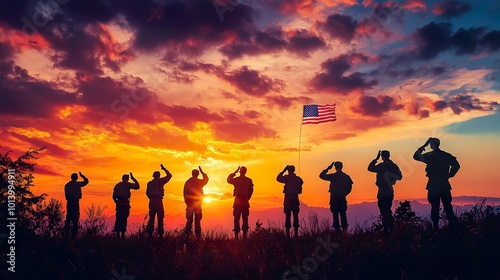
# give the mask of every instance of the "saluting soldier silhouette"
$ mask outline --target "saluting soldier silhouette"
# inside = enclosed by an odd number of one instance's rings
[[[336,161],[338,162],[333,162],[324,170],[320,173],[319,177],[323,180],[330,182],[329,188],[330,196],[330,211],[332,212],[335,231],[340,234],[340,226],[342,226],[343,230],[346,231],[348,227],[347,216],[346,217],[347,206],[347,202],[346,197],[351,191],[353,182],[350,176],[342,171],[343,166],[342,162]],[[335,167],[336,173],[327,174],[328,172],[334,165]],[[339,215],[340,217],[340,223],[339,220]]]
[[[83,181],[78,181],[78,174],[76,173],[71,174],[71,180],[65,186],[65,197],[67,201],[65,227],[64,226],[66,236],[70,236],[70,234],[75,238],[78,232],[80,212],[79,202],[82,197],[82,193],[81,188],[85,187],[89,182],[88,178],[79,171],[79,174]]]
[[[136,190],[140,189],[139,183],[130,171],[130,177],[127,173],[122,176],[122,181],[116,184],[114,188],[112,197],[116,205],[116,218],[115,222],[114,231],[119,237],[124,238],[126,230],[127,224],[127,220],[130,214],[130,202],[131,194],[130,190],[132,189]],[[133,183],[129,182],[129,179],[132,179]]]
[[[243,166],[237,168],[237,170],[229,175],[227,179],[228,183],[233,185],[234,187],[233,195],[235,198],[233,206],[234,226],[233,230],[235,235],[235,239],[238,240],[240,230],[244,231],[243,232],[243,239],[247,238],[247,234],[249,229],[248,221],[250,204],[249,205],[249,201],[254,191],[254,187],[252,179],[246,176],[247,168]],[[240,216],[242,220],[242,225],[240,229]],[[235,177],[238,172],[239,172],[241,176]]]
[[[302,189],[303,181],[300,177],[295,174],[295,167],[292,165],[287,165],[278,175],[276,179],[279,183],[285,183],[283,192],[284,194],[284,205],[286,237],[290,237],[291,219],[291,215],[293,212],[293,224],[295,236],[298,236],[299,220],[300,204],[298,196],[302,193]],[[284,175],[285,172],[288,172],[288,175]]]
[[[203,193],[203,187],[207,184],[209,179],[206,173],[204,173],[201,167],[197,169],[192,170],[192,176],[185,182],[183,192],[184,198],[186,205],[186,224],[184,233],[187,235],[191,234],[193,221],[193,216],[195,223],[195,233],[197,240],[200,240],[201,236],[202,203],[204,194]],[[202,179],[197,178],[201,172],[202,176]]]
[[[159,171],[154,171],[152,180],[148,182],[146,192],[147,197],[150,199],[149,206],[149,219],[146,230],[149,238],[151,238],[154,230],[154,224],[155,216],[157,216],[158,223],[157,227],[157,231],[160,238],[163,237],[164,231],[164,226],[163,222],[164,216],[163,198],[164,194],[164,185],[169,182],[172,177],[172,175],[161,163],[160,168],[165,172],[166,176],[162,177]]]

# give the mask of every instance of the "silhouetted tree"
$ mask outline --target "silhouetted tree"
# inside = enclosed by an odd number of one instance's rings
[[[416,224],[422,221],[422,219],[412,210],[410,201],[404,200],[406,201],[400,202],[399,201],[399,206],[396,208],[394,216],[395,222],[396,223],[400,225]]]
[[[34,195],[31,190],[33,182],[36,163],[32,162],[36,157],[44,148],[36,149],[31,148],[14,161],[10,156],[11,151],[0,154],[0,175],[1,179],[0,186],[0,204],[3,208],[0,212],[0,221],[5,222],[8,217],[16,217],[16,231],[21,234],[24,233],[30,234],[34,233],[35,229],[32,225],[33,218],[37,216],[37,212],[42,202],[48,194]],[[12,212],[7,210],[10,195],[11,201],[15,200],[15,207]],[[9,169],[11,171],[9,178]]]

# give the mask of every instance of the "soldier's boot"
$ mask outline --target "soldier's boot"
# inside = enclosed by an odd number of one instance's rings
[[[439,222],[437,221],[433,221],[433,229],[435,232],[439,231]]]
[[[243,239],[247,239],[247,233],[245,230],[243,233]]]
[[[235,239],[236,241],[239,240],[239,233],[237,232],[233,233],[235,234]]]
[[[290,236],[290,228],[286,228],[286,237],[289,238]]]
[[[294,228],[294,237],[298,237],[298,228]]]

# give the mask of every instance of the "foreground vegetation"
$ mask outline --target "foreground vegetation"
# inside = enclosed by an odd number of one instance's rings
[[[272,227],[257,227],[247,240],[236,242],[224,234],[215,232],[209,233],[199,243],[192,239],[187,240],[179,231],[171,232],[163,239],[153,238],[149,240],[139,232],[125,239],[119,239],[109,235],[96,234],[88,231],[75,239],[66,239],[61,237],[31,236],[18,245],[18,266],[15,275],[17,279],[253,279],[492,279],[498,275],[500,240],[500,212],[482,202],[470,211],[461,214],[459,228],[455,231],[445,227],[437,233],[432,230],[428,222],[416,216],[409,220],[396,220],[396,230],[388,235],[379,230],[379,225],[376,221],[371,229],[357,229],[353,232],[337,235],[329,232],[324,225],[313,216],[309,217],[308,226],[302,229],[300,237],[287,239],[281,229]],[[12,274],[4,272],[7,277],[13,279]]]
[[[17,161],[9,161],[8,154],[1,156],[2,190],[6,186],[5,169],[15,166],[17,171],[16,186],[19,186],[17,198],[19,219],[16,230],[16,272],[12,273],[6,269],[4,260],[0,272],[0,279],[129,279],[362,279],[496,279],[500,266],[500,211],[498,207],[489,206],[483,201],[467,212],[459,213],[459,223],[457,228],[451,229],[444,225],[440,231],[434,232],[429,221],[417,216],[411,209],[410,202],[401,202],[395,213],[395,230],[389,234],[383,233],[379,220],[375,220],[370,228],[354,228],[351,232],[338,235],[330,232],[327,221],[319,221],[316,215],[308,217],[297,238],[287,239],[281,226],[257,224],[247,240],[236,242],[223,232],[208,232],[199,243],[182,235],[182,230],[169,231],[163,239],[146,239],[143,228],[124,239],[118,239],[108,233],[100,207],[92,207],[86,210],[88,216],[78,237],[73,239],[62,237],[62,206],[61,201],[53,200],[45,201],[45,196],[33,197],[29,188],[32,184],[32,165],[25,161],[34,158],[32,153]],[[6,242],[2,242],[1,259],[7,259]],[[5,219],[5,212],[0,211],[0,216]],[[0,200],[6,199],[2,193]]]

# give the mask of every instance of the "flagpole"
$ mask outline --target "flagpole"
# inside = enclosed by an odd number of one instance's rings
[[[300,161],[301,145],[301,138],[303,122],[303,116],[302,114],[300,129],[299,136],[299,140],[298,157],[298,171],[300,174]]]

